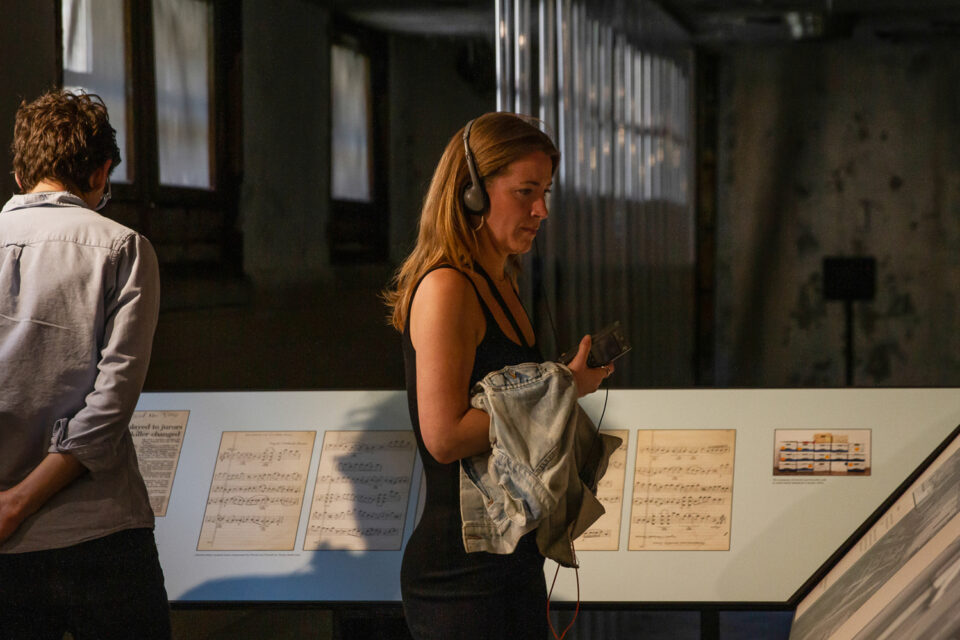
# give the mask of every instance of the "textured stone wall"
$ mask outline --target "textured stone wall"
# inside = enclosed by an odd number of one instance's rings
[[[244,272],[260,285],[285,285],[314,279],[323,274],[329,265],[326,230],[329,214],[329,95],[330,73],[328,29],[330,18],[329,11],[305,0],[280,0],[268,3],[247,1],[243,5],[243,150],[244,176],[241,192],[240,214],[243,237]]]
[[[875,256],[877,263],[877,289],[874,301],[854,303],[854,384],[868,386],[960,386],[960,125],[960,48],[953,44],[894,45],[875,42],[827,42],[729,50],[721,58],[719,96],[716,381],[721,386],[842,386],[845,380],[843,303],[823,300],[822,261],[825,256]]]
[[[395,263],[401,262],[413,247],[421,208],[436,166],[450,137],[469,120],[495,108],[496,102],[493,45],[464,37],[457,38],[392,35],[389,40],[389,90],[390,126],[389,155],[390,259]]]
[[[57,3],[47,0],[25,3],[12,0],[0,0],[0,97],[0,193],[3,202],[18,191],[12,172],[12,155],[9,148],[12,143],[15,115],[22,100],[32,100],[56,84],[60,71],[57,58],[60,44],[56,36]]]

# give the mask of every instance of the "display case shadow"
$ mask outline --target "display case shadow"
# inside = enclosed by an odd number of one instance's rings
[[[179,593],[171,603],[174,637],[180,640],[202,640],[257,638],[317,638],[335,640],[358,638],[382,638],[386,640],[406,640],[410,638],[398,601],[366,601],[355,598],[356,582],[375,579],[370,569],[379,565],[376,555],[398,556],[399,551],[349,551],[325,545],[305,551],[304,533],[301,529],[294,550],[274,554],[280,556],[307,556],[310,562],[286,573],[251,572],[207,579]],[[365,433],[390,428],[409,430],[405,397],[390,393],[381,400],[338,411],[335,428]],[[309,594],[316,593],[319,585],[332,581],[342,584],[345,600],[310,598]],[[416,504],[418,467],[411,468],[411,491],[403,505],[404,512],[413,513],[409,503]],[[317,462],[313,459],[303,507],[309,509]],[[238,562],[247,562],[251,567],[263,566],[263,558],[251,563],[245,555],[264,556],[272,554],[233,552]],[[319,449],[331,428],[317,428],[318,437],[315,447]],[[406,518],[401,538],[408,537],[415,523]],[[223,430],[230,428],[230,419],[216,420]],[[361,488],[354,486],[348,492],[359,495]],[[335,583],[327,592],[335,595],[337,588]],[[297,419],[286,417],[288,427]],[[190,417],[200,419],[201,410]],[[246,425],[256,424],[257,420],[252,418]]]

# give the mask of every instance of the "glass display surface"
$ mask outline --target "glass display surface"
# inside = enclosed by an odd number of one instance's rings
[[[960,476],[960,438],[956,437],[959,427],[948,439],[949,444],[927,465],[920,475],[908,481],[894,502],[873,517],[875,523],[854,541],[848,550],[798,604],[789,640],[878,640],[898,638],[955,638],[960,630]]]

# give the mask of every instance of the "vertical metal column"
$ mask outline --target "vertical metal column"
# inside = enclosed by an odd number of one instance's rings
[[[531,300],[541,344],[553,342],[546,309],[552,310],[559,335],[547,357],[575,345],[580,336],[618,318],[625,325],[635,351],[617,367],[621,376],[614,382],[628,386],[679,386],[693,383],[692,356],[694,341],[692,308],[694,245],[690,182],[691,59],[682,51],[653,50],[644,44],[644,0],[536,0],[496,0],[498,108],[538,115],[562,152],[550,203],[550,218],[540,236],[534,286],[542,300]]]
[[[516,83],[514,74],[513,51],[514,33],[513,0],[495,0],[496,43],[495,56],[497,86],[496,109],[502,111],[511,109],[515,99],[515,91]]]

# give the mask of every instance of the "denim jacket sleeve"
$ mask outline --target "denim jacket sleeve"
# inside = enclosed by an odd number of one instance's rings
[[[575,566],[571,535],[581,533],[603,513],[603,507],[579,477],[582,459],[590,451],[598,451],[602,460],[593,462],[601,475],[611,452],[619,443],[586,449],[596,437],[592,423],[579,406],[576,388],[571,372],[562,363],[522,363],[490,373],[473,388],[471,405],[488,413],[490,417],[490,452],[461,460],[460,476],[463,541],[466,550],[511,553],[523,535],[536,528],[540,551],[567,566]]]

